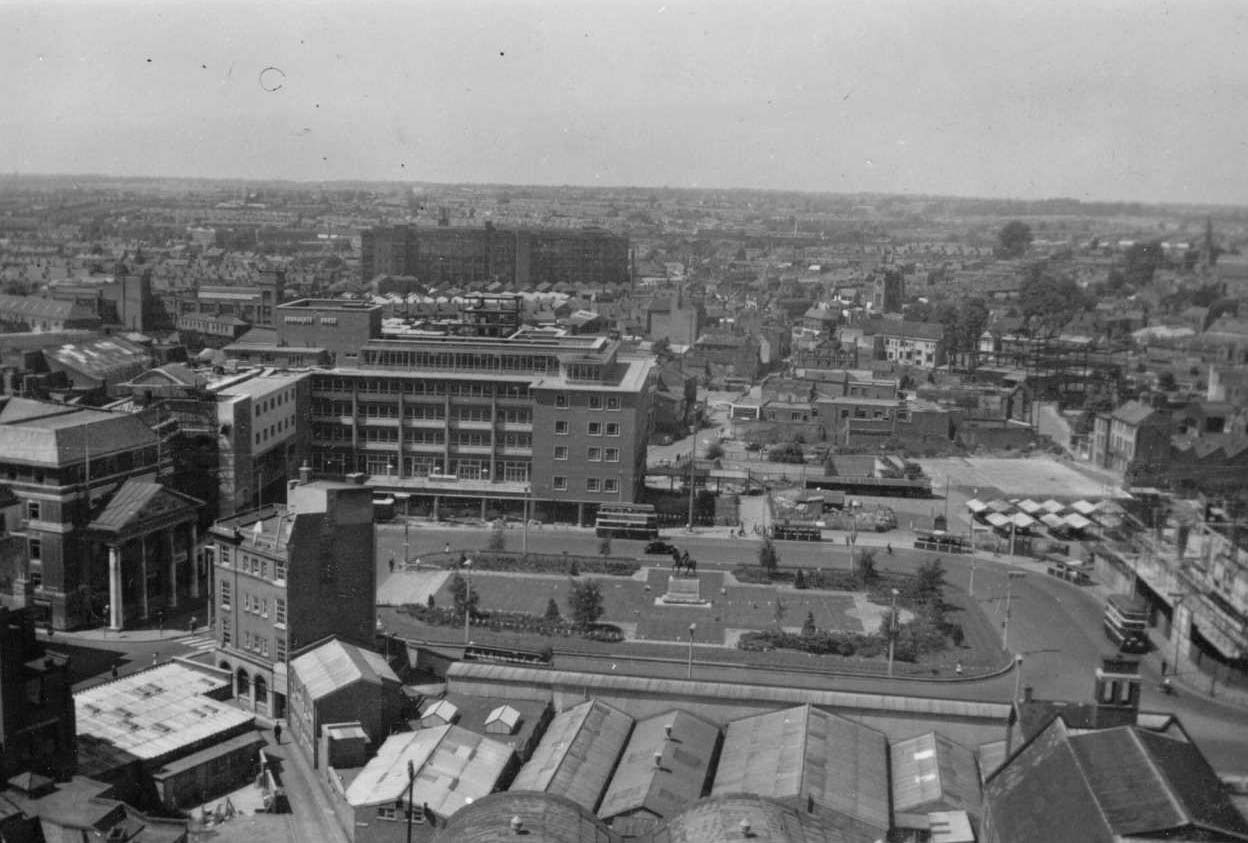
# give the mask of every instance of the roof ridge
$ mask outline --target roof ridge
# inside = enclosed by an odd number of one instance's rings
[[[1109,835],[1114,838],[1119,836],[1116,830],[1110,821],[1099,798],[1096,798],[1096,792],[1088,778],[1088,776],[1078,752],[1074,748],[1069,728],[1060,713],[1053,718],[1048,728],[1053,728],[1055,724],[1061,731],[1064,749],[1068,752],[1080,776],[1083,785],[1087,793],[1093,797],[1092,801],[1098,814],[1101,818],[1104,826]]]
[[[798,793],[799,799],[806,794],[806,790],[808,765],[806,761],[810,729],[810,721],[813,715],[813,706],[808,702],[803,704],[804,712],[804,720],[800,738],[801,745],[798,756],[800,768]]]
[[[1164,771],[1156,762],[1149,748],[1144,744],[1138,731],[1134,728],[1126,727],[1132,741],[1144,757],[1147,764],[1154,775],[1164,786],[1168,798],[1172,805],[1187,824],[1193,824],[1193,819],[1186,807],[1177,797],[1172,783]]]

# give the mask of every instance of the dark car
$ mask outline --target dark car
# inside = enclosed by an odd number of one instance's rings
[[[1119,647],[1119,651],[1125,654],[1147,654],[1151,649],[1151,644],[1148,638],[1142,635],[1133,635],[1124,638]]]
[[[645,547],[645,554],[671,554],[677,549],[671,544],[664,541],[656,540],[648,543]]]

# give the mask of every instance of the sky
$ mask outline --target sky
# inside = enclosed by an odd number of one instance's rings
[[[742,188],[1000,197],[1248,204],[1248,4],[1239,0],[1018,0],[882,0],[642,2],[638,0],[293,1],[0,0],[0,172],[308,180],[357,180]]]

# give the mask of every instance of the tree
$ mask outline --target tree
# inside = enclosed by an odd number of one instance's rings
[[[1161,372],[1158,378],[1158,387],[1161,391],[1168,392],[1174,392],[1177,388],[1177,382],[1173,371],[1166,370]]]
[[[794,588],[800,590],[808,588],[805,576],[802,569],[798,567],[794,577]]]
[[[779,556],[773,541],[769,538],[765,538],[758,552],[758,564],[769,572],[774,572],[779,564]]]
[[[1165,254],[1160,241],[1149,241],[1151,242],[1133,243],[1125,252],[1125,266],[1123,272],[1124,280],[1138,289],[1150,284],[1157,269],[1164,265],[1166,261]]]
[[[612,545],[610,536],[604,536],[600,541],[598,547],[599,554],[604,557],[611,555]]]
[[[987,305],[983,298],[973,297],[963,302],[956,326],[956,343],[959,350],[969,355],[970,363],[972,370],[976,367],[979,340],[988,324],[990,313]]]
[[[1065,325],[1086,307],[1085,294],[1072,277],[1055,275],[1050,266],[1044,262],[1038,262],[1029,266],[1019,290],[1021,313],[1032,336],[1050,338],[1057,335]]]
[[[488,537],[486,549],[492,552],[502,552],[505,548],[505,525],[500,521],[494,524]]]
[[[1028,250],[1033,238],[1032,231],[1028,225],[1020,221],[1015,220],[1005,224],[998,232],[997,244],[994,250],[997,257],[1005,259],[1014,259],[1021,258]]]
[[[876,563],[874,550],[868,549],[861,552],[858,558],[856,568],[861,581],[865,586],[877,580],[879,576]]]
[[[920,565],[917,571],[914,583],[915,599],[921,603],[931,604],[940,602],[945,582],[945,571],[940,558],[932,558]]]
[[[561,620],[561,613],[558,604],[552,596],[549,598],[544,617],[549,622],[556,623]]]
[[[886,641],[895,640],[901,628],[899,616],[895,610],[889,609],[881,619],[877,634]]]
[[[459,572],[455,572],[452,577],[449,588],[452,597],[454,610],[457,615],[463,615],[467,609],[474,616],[478,614],[477,608],[479,595],[475,589],[470,589],[465,579]]]
[[[817,632],[817,628],[813,616],[813,611],[808,611],[807,617],[802,627],[802,635],[806,637],[813,637]]]
[[[793,440],[792,441],[775,446],[768,451],[768,459],[771,461],[792,464],[800,464],[805,462],[805,456],[801,445]]]
[[[707,459],[714,460],[718,459],[724,456],[725,451],[721,441],[717,439],[707,446],[705,456]]]
[[[568,598],[570,614],[575,625],[581,629],[587,628],[596,622],[601,616],[604,610],[602,593],[596,581],[590,579],[582,581],[575,580],[570,583],[570,589]]]

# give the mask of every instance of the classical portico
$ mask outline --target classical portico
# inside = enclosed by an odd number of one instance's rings
[[[128,620],[146,621],[157,612],[178,607],[180,600],[200,597],[203,575],[196,564],[197,518],[202,501],[168,488],[150,478],[133,478],[126,481],[89,526],[96,544],[107,552],[108,626],[115,630],[124,629]]]

